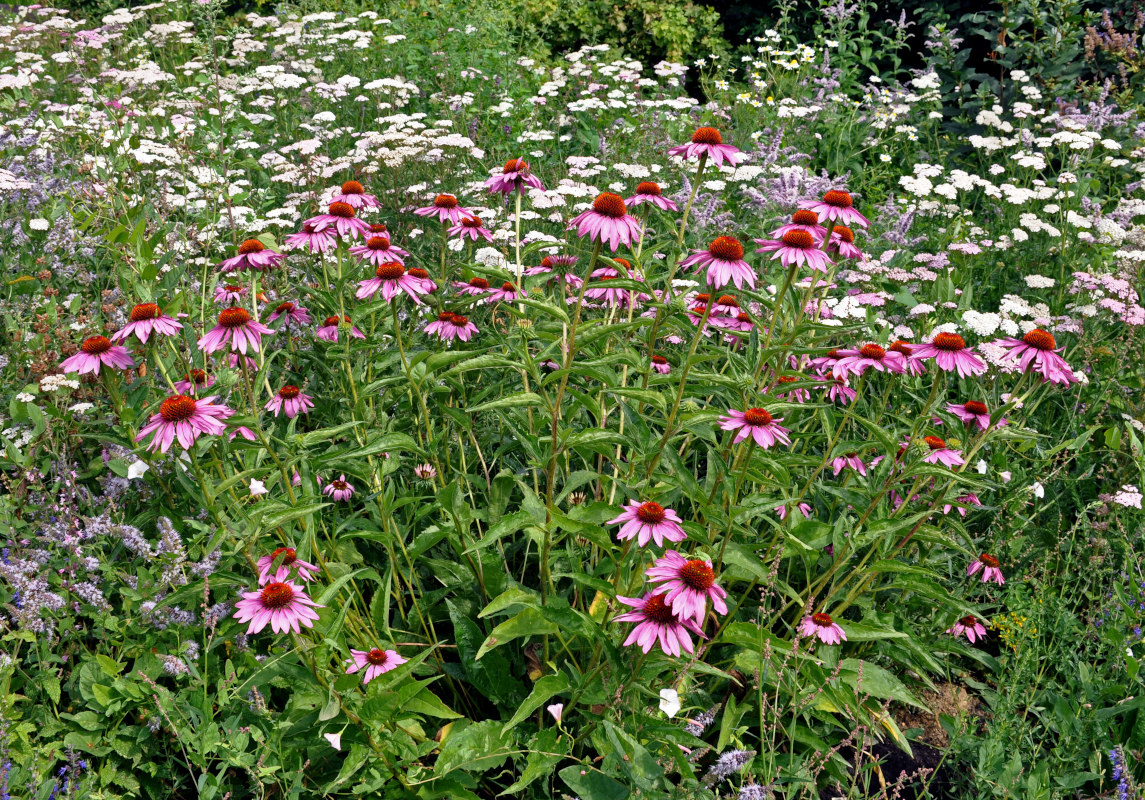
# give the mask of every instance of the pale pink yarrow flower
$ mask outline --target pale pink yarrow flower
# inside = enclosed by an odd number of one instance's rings
[[[640,236],[641,232],[639,222],[627,213],[624,199],[618,195],[605,191],[596,197],[591,208],[574,218],[568,225],[568,229],[575,229],[578,236],[585,237],[608,245],[614,253],[620,245],[631,246]]]
[[[817,613],[808,616],[803,619],[798,627],[798,631],[802,636],[817,638],[826,645],[837,645],[847,640],[846,633],[840,625],[833,621],[832,617],[825,613]]]
[[[981,582],[987,582],[992,581],[1000,585],[1004,585],[1005,581],[998,560],[992,556],[986,553],[981,553],[979,557],[972,562],[967,569],[967,575],[971,576],[982,570]]]
[[[361,209],[380,208],[380,203],[375,195],[366,193],[362,184],[354,179],[342,184],[340,193],[331,198],[331,203],[338,202],[347,204],[356,210]]]
[[[684,619],[693,619],[697,625],[702,625],[706,614],[707,600],[711,601],[713,609],[717,614],[726,615],[728,611],[725,599],[728,593],[716,583],[711,561],[685,558],[677,551],[669,550],[644,573],[651,583],[661,585],[653,589],[654,594],[664,594],[664,599],[675,615]]]
[[[419,216],[427,217],[436,216],[440,222],[455,225],[459,224],[464,217],[471,217],[475,216],[471,211],[459,205],[457,198],[450,194],[440,194],[435,197],[432,205],[415,209],[413,213]]]
[[[969,348],[962,337],[954,333],[940,332],[934,336],[931,342],[925,344],[912,346],[911,360],[918,360],[933,358],[940,369],[948,372],[955,371],[963,378],[984,373],[987,368],[986,362]]]
[[[278,416],[280,412],[285,414],[291,420],[300,414],[308,412],[314,405],[311,397],[302,392],[297,386],[288,384],[281,387],[275,395],[264,407],[266,411],[273,411],[274,416]]]
[[[230,273],[243,270],[263,272],[280,266],[287,256],[269,249],[260,241],[256,239],[249,239],[244,241],[239,245],[236,256],[226,259],[219,264],[219,268],[222,273]]]
[[[706,638],[696,623],[689,618],[682,619],[676,616],[666,602],[663,594],[648,594],[641,598],[616,596],[620,602],[635,609],[615,616],[615,622],[638,622],[624,642],[624,646],[636,644],[647,654],[658,641],[664,654],[678,657],[682,652],[693,653],[693,645],[689,633],[693,633],[702,638]]]
[[[338,479],[333,480],[322,489],[322,492],[336,502],[348,501],[352,497],[355,492],[354,487],[345,479],[345,475],[341,474]]]
[[[838,379],[847,379],[851,374],[860,375],[870,367],[880,372],[903,373],[906,367],[906,360],[900,352],[886,349],[874,343],[869,343],[854,349],[840,349],[835,352],[839,359],[832,365],[832,376]]]
[[[442,340],[447,342],[455,338],[463,342],[467,342],[474,335],[478,332],[477,327],[466,316],[448,311],[439,312],[438,317],[423,329],[426,334],[436,336]]]
[[[61,362],[60,367],[67,373],[76,372],[80,374],[94,373],[98,374],[103,365],[114,369],[129,369],[136,365],[125,347],[113,345],[106,336],[93,336],[84,340],[78,352]]]
[[[773,418],[769,412],[761,408],[751,408],[743,411],[729,409],[728,414],[719,418],[720,428],[726,431],[738,431],[732,443],[738,443],[750,436],[756,444],[766,449],[774,446],[777,442],[786,445],[791,445],[787,429],[777,424],[784,418]]]
[[[673,509],[664,507],[652,500],[643,503],[631,502],[623,506],[623,512],[617,517],[605,523],[609,525],[622,524],[617,536],[621,542],[635,537],[639,546],[646,546],[649,541],[654,541],[657,546],[663,546],[665,541],[674,542],[684,541],[686,534],[682,527],[682,521]]]
[[[668,149],[668,154],[679,156],[686,159],[696,159],[706,155],[710,161],[718,167],[725,163],[734,167],[747,157],[736,147],[723,144],[722,136],[717,129],[710,127],[700,127],[693,134],[689,143]]]
[[[522,158],[508,160],[503,166],[502,172],[487,179],[484,185],[492,192],[507,195],[517,192],[524,193],[527,188],[543,191],[546,190],[542,183],[531,171],[529,164]]]
[[[262,586],[271,581],[273,576],[274,581],[281,582],[285,581],[292,569],[296,572],[298,578],[304,582],[312,581],[319,574],[319,568],[315,565],[298,558],[295,548],[289,547],[276,548],[272,553],[261,556],[256,563],[259,571],[258,585]],[[278,567],[274,566],[277,559]]]
[[[234,618],[241,622],[251,622],[245,634],[252,635],[261,631],[269,624],[275,633],[295,632],[300,634],[300,627],[312,627],[318,615],[313,609],[322,607],[309,598],[302,588],[289,582],[275,581],[268,584],[258,591],[242,593],[243,599],[237,603]]]
[[[133,441],[139,442],[150,435],[154,435],[147,449],[166,453],[176,439],[185,450],[189,450],[201,434],[221,435],[227,430],[222,421],[233,415],[234,411],[226,406],[213,403],[217,396],[209,396],[199,399],[186,395],[173,395],[162,401],[158,412],[152,415],[147,425],[142,428]]]
[[[375,271],[375,277],[360,282],[355,297],[360,300],[372,299],[380,290],[385,301],[389,302],[404,293],[418,304],[422,304],[421,296],[427,292],[422,281],[410,275],[401,263],[395,261],[378,265]]]
[[[144,345],[152,333],[167,336],[176,335],[183,326],[175,319],[162,313],[160,307],[153,303],[143,303],[133,307],[129,317],[129,323],[110,337],[111,342],[120,342],[134,334]]]
[[[1033,370],[1043,377],[1044,382],[1058,383],[1064,385],[1078,382],[1067,362],[1058,353],[1064,351],[1064,347],[1055,350],[1056,344],[1053,335],[1041,329],[1034,329],[1024,335],[1022,339],[1006,338],[991,343],[1009,350],[1002,360],[1018,363],[1024,373]]]
[[[697,271],[707,267],[706,279],[708,284],[717,289],[722,287],[730,282],[734,282],[735,286],[742,289],[744,284],[751,288],[755,286],[756,276],[753,269],[743,259],[744,249],[741,243],[733,237],[719,236],[711,242],[708,249],[696,251],[681,263],[680,268],[694,266]]]
[[[259,353],[262,335],[274,335],[275,331],[254,319],[246,309],[239,307],[233,307],[222,310],[218,317],[218,324],[198,340],[198,347],[203,351],[209,353],[222,349],[229,344],[232,351],[236,351],[245,355],[249,351]]]
[[[866,217],[854,209],[853,199],[849,193],[841,190],[830,190],[825,193],[821,201],[816,201],[808,204],[808,209],[815,212],[821,221],[834,221],[844,225],[851,226],[856,225],[865,229],[871,224]]]
[[[634,195],[625,199],[626,204],[630,209],[646,203],[660,209],[674,212],[679,210],[677,204],[669,198],[663,197],[660,185],[654,182],[641,182],[637,187]]]
[[[363,679],[363,685],[367,684],[373,679],[396,668],[407,661],[394,650],[384,650],[380,648],[374,648],[368,651],[362,651],[351,649],[351,658],[346,660],[346,674],[353,674],[364,668]]]
[[[392,244],[388,235],[375,233],[368,238],[364,244],[351,247],[349,252],[363,261],[376,266],[393,262],[404,264],[404,258],[409,256],[409,252]]]
[[[812,234],[804,230],[790,230],[777,240],[758,239],[754,241],[761,246],[755,252],[770,252],[772,260],[779,259],[784,267],[797,267],[806,266],[813,270],[828,274],[832,263],[827,253],[822,250]]]
[[[967,616],[960,619],[949,629],[946,632],[956,637],[963,635],[973,644],[980,638],[984,639],[987,634],[985,626],[975,616]]]

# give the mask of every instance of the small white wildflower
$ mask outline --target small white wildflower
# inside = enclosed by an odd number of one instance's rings
[[[660,698],[659,709],[663,712],[670,718],[675,716],[681,709],[681,705],[677,691],[670,688],[665,688],[660,691]]]

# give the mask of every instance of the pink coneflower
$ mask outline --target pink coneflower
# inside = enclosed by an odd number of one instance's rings
[[[640,223],[627,213],[624,199],[615,193],[603,192],[596,197],[591,208],[574,218],[568,225],[568,229],[576,229],[577,235],[609,245],[611,251],[615,252],[621,244],[629,247],[641,236]]]
[[[873,343],[867,343],[856,349],[839,349],[835,352],[839,358],[832,367],[832,376],[838,379],[847,379],[851,374],[860,375],[869,368],[882,372],[903,373],[905,369],[905,359],[900,352],[885,349],[881,346]]]
[[[425,327],[424,332],[430,335],[434,335],[447,342],[455,338],[465,343],[478,331],[475,325],[466,316],[448,311],[442,311],[437,318]]]
[[[468,238],[474,242],[481,238],[492,243],[493,239],[491,232],[484,228],[481,219],[475,216],[463,218],[460,223],[448,229],[447,233],[452,236],[457,236],[462,239]]]
[[[105,336],[93,336],[84,340],[78,352],[63,361],[59,366],[67,373],[76,372],[80,374],[99,373],[102,366],[117,369],[129,369],[136,365],[125,347],[115,345]]]
[[[936,436],[927,436],[922,439],[930,451],[923,459],[924,463],[941,464],[951,468],[965,464],[960,451],[950,449],[944,439]]]
[[[860,249],[854,244],[855,238],[854,232],[849,227],[838,225],[833,227],[828,246],[828,250],[834,250],[840,254],[843,258],[852,259],[859,259],[863,255]]]
[[[432,464],[426,463],[422,463],[414,466],[414,474],[419,480],[426,481],[432,481],[437,475],[437,470]]]
[[[804,519],[810,519],[812,511],[812,507],[807,502],[801,502],[794,506],[794,510],[799,512]],[[780,505],[774,509],[781,521],[785,520],[788,513],[787,505]]]
[[[923,375],[926,371],[924,363],[920,360],[911,359],[915,346],[903,340],[896,340],[887,349],[894,352],[900,353],[904,358],[905,370],[905,374],[915,376]]]
[[[734,146],[723,144],[722,137],[717,129],[710,127],[700,127],[693,134],[689,143],[668,149],[668,155],[677,155],[687,159],[698,158],[703,155],[707,155],[711,162],[717,166],[726,163],[731,166],[736,166],[747,157]]]
[[[366,193],[362,184],[354,179],[341,184],[341,193],[334,196],[330,202],[340,202],[349,205],[356,210],[361,209],[380,208],[380,203],[375,195]]]
[[[829,401],[833,402],[841,400],[844,405],[850,404],[857,396],[857,390],[850,387],[845,379],[835,378],[829,378],[824,379],[827,384],[827,397]]]
[[[296,418],[299,414],[308,412],[314,405],[311,397],[302,392],[297,386],[289,384],[283,386],[265,406],[265,410],[272,411],[276,417],[282,412],[290,419]]]
[[[356,491],[350,483],[346,481],[345,475],[341,474],[338,479],[330,481],[322,490],[322,492],[336,502],[348,501]]]
[[[367,684],[373,679],[396,668],[407,661],[394,650],[385,650],[378,648],[374,648],[368,651],[360,651],[351,649],[351,658],[346,660],[346,674],[353,674],[364,668],[363,679],[363,685]]]
[[[410,276],[402,264],[396,261],[377,265],[375,272],[375,277],[361,282],[355,296],[360,300],[371,299],[381,290],[384,301],[388,302],[405,292],[417,305],[422,303],[420,297],[425,293],[422,281]]]
[[[159,306],[153,303],[145,303],[134,306],[130,313],[129,322],[125,327],[111,336],[110,341],[115,342],[123,340],[134,334],[142,343],[146,343],[152,332],[165,336],[175,335],[183,326],[173,318],[163,314]]]
[[[777,424],[784,418],[773,418],[769,412],[761,408],[751,408],[744,411],[729,410],[727,415],[719,418],[720,428],[726,431],[738,431],[732,443],[737,443],[751,436],[758,445],[766,449],[774,446],[777,442],[786,445],[791,445],[787,429]]]
[[[945,504],[943,507],[943,513],[948,514],[952,508],[956,508],[960,516],[964,518],[967,514],[968,506],[982,507],[982,503],[975,493],[967,493],[956,498],[956,502],[962,504],[956,507],[951,504]]]
[[[639,546],[646,546],[649,541],[654,541],[656,545],[662,547],[665,541],[674,542],[684,541],[686,534],[681,525],[682,521],[673,509],[665,508],[652,500],[643,503],[631,502],[623,506],[623,512],[616,518],[608,521],[604,524],[622,524],[616,536],[622,542],[635,537]]]
[[[728,612],[724,599],[727,595],[726,591],[717,585],[711,561],[685,558],[675,550],[669,550],[644,573],[650,582],[662,584],[652,591],[662,595],[674,614],[684,619],[693,619],[697,625],[702,625],[706,614],[706,603],[710,599],[714,612],[725,616]]]
[[[985,627],[975,616],[967,616],[960,619],[949,629],[946,632],[956,637],[963,635],[973,644],[980,638],[984,639],[988,635]]]
[[[837,645],[848,639],[843,628],[833,621],[832,617],[825,613],[817,613],[808,616],[803,619],[798,627],[798,631],[802,636],[818,638],[822,643],[830,645]]]
[[[990,429],[990,413],[987,406],[982,402],[970,400],[962,404],[948,404],[946,410],[968,424],[977,424],[980,430],[984,431]],[[1006,419],[1001,419],[995,424],[999,427],[1009,424]]]
[[[689,618],[681,619],[674,614],[662,594],[647,594],[641,598],[617,596],[618,601],[636,610],[616,615],[615,622],[638,622],[624,642],[624,646],[638,644],[647,654],[658,641],[662,650],[666,655],[679,656],[682,650],[692,654],[693,646],[689,632],[706,639],[697,624]]]
[[[649,203],[659,209],[674,212],[679,210],[675,202],[663,196],[661,188],[656,182],[641,182],[637,187],[634,195],[624,200],[628,208],[634,208],[645,203]]]
[[[370,225],[357,217],[353,206],[344,202],[331,202],[328,207],[328,212],[308,219],[306,223],[312,225],[315,231],[329,230],[339,236],[354,239],[361,237],[366,240],[371,237],[372,233]]]
[[[323,323],[316,331],[317,338],[332,343],[337,343],[339,339],[339,330],[341,323],[349,327],[351,337],[362,339],[366,339],[365,334],[361,331],[353,324],[349,315],[342,316],[344,317],[333,316],[326,318]]]
[[[814,212],[800,209],[793,214],[791,222],[783,225],[770,233],[771,239],[776,240],[781,239],[787,233],[793,231],[803,231],[812,235],[816,242],[821,242],[827,231],[825,227],[819,224],[818,215]]]
[[[213,297],[214,303],[231,305],[241,303],[248,292],[247,288],[239,285],[221,284],[216,287]]]
[[[436,216],[440,222],[455,225],[459,224],[462,218],[474,216],[472,212],[465,208],[460,206],[456,196],[449,194],[440,194],[435,197],[432,205],[415,209],[413,213],[420,216],[427,217]]]
[[[1068,364],[1058,353],[1064,351],[1064,347],[1055,350],[1056,344],[1053,335],[1041,329],[1033,329],[1020,339],[1006,338],[991,343],[1008,350],[1002,360],[1017,361],[1024,373],[1032,369],[1042,376],[1045,382],[1059,383],[1063,385],[1078,382]]]
[[[284,317],[283,327],[309,325],[312,321],[307,309],[292,302],[287,301],[280,304],[274,310],[268,317],[268,322],[273,322],[279,318]]]
[[[834,221],[847,226],[856,225],[865,229],[870,224],[868,219],[854,209],[853,199],[849,193],[841,190],[831,190],[825,193],[821,201],[816,201],[809,204],[808,209],[816,213],[821,221]]]
[[[289,582],[275,581],[264,586],[260,591],[242,593],[243,599],[237,603],[234,618],[241,622],[251,622],[245,634],[252,635],[261,631],[269,624],[275,633],[295,632],[300,634],[300,627],[311,627],[320,616],[312,609],[325,607],[316,603],[307,596],[302,588]]]
[[[421,268],[414,267],[408,269],[408,274],[412,279],[417,280],[420,284],[424,293],[429,295],[437,291],[437,284],[431,279],[428,272]]]
[[[993,581],[999,585],[1004,585],[1005,581],[1004,577],[997,559],[986,553],[981,553],[979,557],[972,562],[967,569],[967,575],[971,576],[982,570],[981,582],[986,582]]]
[[[508,195],[516,191],[523,193],[527,187],[538,190],[544,191],[545,188],[540,180],[531,172],[529,164],[523,159],[517,158],[506,162],[501,173],[486,180],[484,185],[492,192]]]
[[[649,295],[619,288],[590,288],[585,291],[585,298],[601,302],[608,306],[626,308],[630,305],[638,304],[649,299]],[[595,269],[589,276],[589,282],[605,282],[617,279],[622,277],[619,270],[608,266]],[[629,279],[643,282],[643,276],[638,272],[632,269],[631,265],[627,260],[620,258],[613,259],[625,268]],[[570,303],[575,301],[570,297]]]
[[[583,284],[583,279],[573,274],[569,271],[577,262],[577,257],[566,255],[545,256],[539,266],[531,267],[525,270],[524,275],[529,276],[554,273],[553,272],[563,273],[552,280],[562,280],[567,285],[578,288]]]
[[[962,337],[953,333],[941,332],[936,334],[930,343],[914,346],[911,357],[914,361],[933,357],[939,369],[949,372],[957,370],[960,377],[982,374],[987,368],[985,361],[968,347]]]
[[[332,228],[326,227],[318,229],[313,222],[309,220],[303,223],[303,231],[286,236],[283,243],[284,249],[290,250],[302,248],[306,248],[312,252],[323,253],[327,252],[335,247],[337,243],[337,239]]]
[[[805,265],[814,270],[829,274],[831,261],[826,253],[819,248],[814,236],[805,230],[790,230],[777,240],[756,239],[755,242],[761,246],[755,252],[772,252],[771,260],[779,259],[784,267],[800,267]]]
[[[219,268],[222,273],[229,273],[244,270],[263,272],[280,266],[285,259],[285,255],[269,249],[257,239],[247,239],[240,244],[236,256],[225,260],[219,264]]]
[[[350,248],[349,252],[363,261],[376,266],[386,263],[397,263],[404,264],[404,257],[409,256],[409,252],[392,245],[390,238],[385,234],[373,233],[363,245],[357,245]]]
[[[261,586],[271,581],[272,575],[276,581],[284,581],[292,569],[297,573],[297,577],[304,582],[308,582],[314,579],[319,572],[319,568],[315,565],[298,558],[296,550],[291,547],[281,547],[276,549],[270,554],[261,556],[256,563],[259,571],[258,584]],[[278,568],[274,566],[278,559]]]
[[[258,363],[255,359],[233,352],[226,354],[226,360],[229,367],[236,370],[242,370],[244,363],[246,368],[253,371],[258,369]]]
[[[749,288],[754,288],[756,277],[753,269],[743,259],[744,249],[741,243],[733,237],[719,236],[711,242],[707,250],[697,250],[680,264],[681,268],[693,266],[698,270],[707,267],[706,279],[709,285],[717,289],[732,281],[738,289],[746,283]]]
[[[518,299],[521,295],[515,285],[510,282],[504,282],[500,288],[492,290],[483,302],[489,304],[493,304],[503,302],[512,302]]]
[[[189,451],[200,435],[221,435],[227,430],[222,421],[233,415],[234,411],[226,406],[213,403],[216,397],[212,395],[199,399],[186,395],[174,395],[167,398],[160,404],[159,411],[152,415],[147,425],[142,428],[133,441],[140,442],[149,435],[155,434],[147,448],[153,451],[167,452],[173,442],[177,439],[182,448]]]
[[[192,369],[182,379],[174,383],[174,387],[176,391],[182,394],[193,394],[200,390],[207,388],[213,385],[215,381],[213,377],[208,375],[207,371],[200,369]]]
[[[810,393],[808,389],[804,388],[792,389],[785,391],[776,393],[776,399],[803,404],[810,400]],[[775,389],[779,389],[788,384],[794,383],[802,379],[802,376],[779,376],[776,380],[776,384]]]
[[[476,276],[465,282],[457,281],[453,283],[453,287],[457,290],[458,294],[479,297],[485,297],[492,291],[490,281],[483,277]]]
[[[653,355],[650,359],[652,369],[659,374],[664,375],[670,374],[671,370],[671,367],[667,359],[663,356],[657,355]]]
[[[866,466],[862,459],[857,452],[850,452],[842,456],[836,457],[832,462],[832,466],[834,471],[833,475],[838,476],[843,469],[848,467],[856,471],[862,476],[866,477]]]
[[[259,352],[262,335],[274,335],[274,331],[254,319],[246,309],[239,307],[230,307],[219,313],[217,325],[198,340],[198,345],[201,350],[208,353],[222,349],[229,343],[232,350],[244,354],[248,351]]]

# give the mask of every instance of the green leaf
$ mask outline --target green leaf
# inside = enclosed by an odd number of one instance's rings
[[[563,782],[582,800],[625,800],[630,794],[628,789],[617,781],[605,775],[591,766],[574,765],[561,770],[558,774]]]
[[[503,726],[503,732],[507,732],[526,718],[542,705],[556,695],[568,689],[569,685],[568,677],[563,673],[558,673],[554,675],[546,675],[540,678],[534,685],[533,690],[507,723]]]
[[[544,402],[541,396],[533,392],[522,392],[468,408],[466,413],[475,413],[506,408],[542,406]]]
[[[539,778],[551,775],[554,767],[567,756],[571,739],[553,727],[539,732],[529,744],[529,754],[526,766],[517,781],[502,792],[499,796],[518,793],[527,786]]]
[[[547,620],[537,608],[526,608],[515,616],[498,625],[486,639],[475,657],[479,660],[486,652],[507,642],[524,636],[550,634],[557,633],[559,629],[556,624]]]
[[[540,605],[539,597],[534,592],[518,587],[511,587],[492,600],[477,616],[483,618],[490,616],[513,606],[520,605],[537,609]]]
[[[441,747],[434,769],[436,775],[443,776],[456,769],[463,769],[469,772],[484,772],[500,765],[509,758],[515,739],[511,733],[502,733],[500,721],[488,720],[465,727],[450,734]]]

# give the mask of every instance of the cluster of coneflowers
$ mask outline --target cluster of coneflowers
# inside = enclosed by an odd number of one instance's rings
[[[731,295],[711,296],[726,286],[755,288],[758,277],[738,239],[724,234],[671,266],[664,291],[609,287],[613,279],[646,280],[625,258],[613,257],[601,264],[602,249],[641,248],[648,219],[628,213],[634,207],[672,215],[680,210],[653,182],[642,182],[630,198],[603,191],[567,228],[594,245],[586,276],[573,274],[578,258],[564,254],[546,256],[539,266],[522,269],[519,229],[516,281],[497,286],[481,276],[448,281],[457,299],[469,303],[512,303],[523,296],[523,277],[549,275],[579,312],[592,301],[606,308],[635,308],[654,298],[661,304],[645,313],[658,316],[672,299],[671,286],[677,267],[702,273],[710,292],[690,294],[685,313],[701,336],[715,330],[732,339],[754,329],[770,339],[776,316],[765,327]],[[410,253],[393,243],[386,225],[362,221],[357,212],[381,207],[377,198],[352,179],[329,201],[327,212],[305,220],[300,231],[285,238],[284,248],[321,255],[342,248],[373,276],[359,280],[355,298],[366,303],[378,296],[392,306],[396,327],[398,300],[421,309],[440,287],[425,269],[406,266]],[[808,378],[822,382],[831,402],[853,403],[868,372],[918,376],[931,368],[970,379],[987,371],[986,361],[958,334],[940,331],[927,342],[858,343],[813,357],[789,358],[793,373],[775,377],[774,396],[800,404],[809,400],[807,389],[785,389],[784,384]],[[786,277],[773,302],[777,313],[788,289],[806,289],[799,311],[819,314],[814,292],[830,288],[838,259],[863,259],[855,233],[870,226],[846,191],[834,190],[799,209],[756,248],[786,269]],[[637,623],[625,642],[649,651],[657,642],[667,655],[693,652],[691,635],[702,636],[708,601],[718,615],[728,611],[711,561],[668,550],[644,574],[656,586],[641,598],[618,597],[630,610],[615,619]],[[252,286],[223,283],[216,288],[217,324],[196,341],[204,357],[224,351],[230,368],[258,369],[264,338],[277,332],[259,319],[258,275],[282,266],[288,257],[251,238],[217,268],[223,276],[249,272]],[[188,451],[201,436],[261,438],[252,428],[225,424],[235,411],[204,393],[214,382],[204,370],[190,369],[179,383],[165,376],[172,390],[135,438],[165,454],[175,442]],[[282,548],[260,561],[259,590],[244,595],[236,615],[254,634],[269,624],[274,632],[297,631],[316,620],[315,605],[298,583],[313,579],[316,568],[297,559],[292,549]],[[101,368],[130,369],[136,362],[124,344],[134,336],[143,345],[179,335],[183,324],[150,301],[133,307],[129,324],[112,335],[85,338],[78,353],[61,363],[64,372],[99,373]],[[1044,382],[1067,384],[1076,381],[1050,333],[1035,328],[1022,337],[993,341],[1018,370],[1039,374]],[[678,514],[650,500],[630,503],[612,523],[621,523],[620,539],[661,545],[686,539]],[[733,434],[732,445],[747,441],[762,449],[791,445],[790,430],[765,407],[726,410],[718,427]],[[450,194],[442,194],[413,214],[436,219],[442,228],[441,271],[447,277],[446,238],[490,239],[479,218]],[[745,157],[713,128],[704,127],[668,154],[697,161],[696,185],[708,163],[735,166]],[[491,192],[515,197],[518,207],[526,191],[545,189],[524,159],[511,159],[486,184]],[[465,342],[479,332],[467,315],[441,307],[423,329],[428,336]],[[314,400],[294,384],[284,383],[263,408],[292,419],[313,409]],[[826,613],[809,613],[798,626],[799,633],[833,645],[847,639],[843,628]],[[1007,424],[979,400],[947,405],[947,412],[982,431]],[[403,661],[393,650],[352,651],[351,672],[364,667],[366,681]],[[316,325],[315,338],[337,344],[341,335],[361,339],[366,336],[343,310]],[[964,455],[936,435],[925,435],[925,462],[955,469],[965,467]],[[315,325],[309,311],[295,301],[279,303],[266,318],[280,329]],[[982,571],[982,581],[1004,582],[997,560],[985,552],[966,569],[970,575]],[[864,476],[882,457],[866,464],[856,452],[832,459],[835,475],[848,468]],[[333,501],[349,501],[355,490],[343,474],[321,489]],[[974,639],[980,625],[962,620],[950,631]],[[663,375],[672,370],[665,357],[653,354],[648,367]],[[677,224],[682,243],[694,191]],[[944,510],[981,504],[972,493]],[[568,368],[576,355],[573,341],[565,346]],[[793,507],[806,517],[811,507],[798,501]],[[891,495],[897,505],[912,499]],[[896,459],[913,443],[904,442]]]

